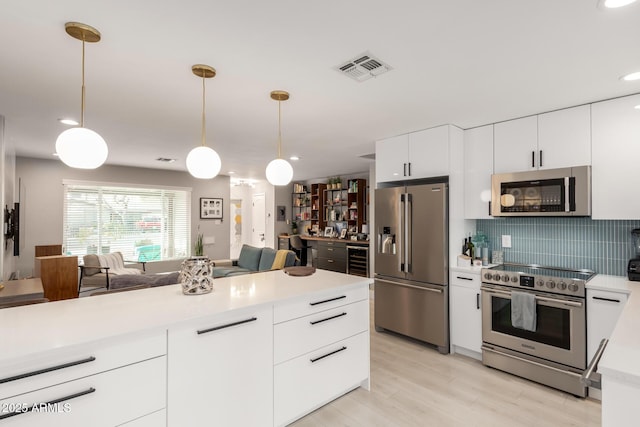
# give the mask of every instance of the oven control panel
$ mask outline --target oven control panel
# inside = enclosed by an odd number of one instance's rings
[[[514,271],[514,272],[491,268],[482,269],[481,273],[482,281],[486,283],[526,289],[533,289],[545,292],[583,297],[586,295],[585,286],[585,281],[579,279],[556,277],[552,276],[532,275],[521,272]]]

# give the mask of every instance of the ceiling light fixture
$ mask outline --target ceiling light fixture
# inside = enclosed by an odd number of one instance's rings
[[[81,117],[80,126],[66,130],[59,135],[56,141],[56,151],[63,162],[70,167],[85,169],[94,169],[100,166],[106,161],[108,153],[108,148],[106,142],[99,134],[94,131],[84,127],[85,91],[85,42],[94,43],[100,41],[101,37],[99,31],[92,27],[84,24],[73,22],[69,22],[65,24],[65,31],[72,37],[82,41],[82,78],[81,101]]]
[[[192,65],[192,71],[194,75],[202,78],[202,88],[203,92],[202,103],[202,115],[201,146],[195,148],[190,151],[186,159],[187,168],[190,174],[196,178],[205,179],[210,179],[215,177],[219,172],[221,168],[221,159],[217,152],[211,148],[206,146],[206,131],[205,108],[205,79],[212,78],[216,75],[215,69],[207,65],[200,64]]]
[[[610,9],[613,8],[617,8],[625,6],[635,2],[636,0],[599,0],[599,6]]]
[[[295,156],[291,156],[289,159],[293,161],[297,161],[300,160],[300,157],[298,156],[293,155]]]
[[[620,79],[626,81],[631,81],[640,80],[640,72],[635,72],[628,74],[621,77]]]
[[[269,163],[266,168],[266,175],[268,182],[275,186],[283,186],[288,184],[291,180],[293,176],[293,168],[287,161],[281,158],[281,101],[285,101],[289,99],[289,93],[285,91],[276,90],[278,91],[272,91],[270,95],[272,99],[278,101],[278,157]]]

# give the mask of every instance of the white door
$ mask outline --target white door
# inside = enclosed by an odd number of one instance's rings
[[[376,142],[376,182],[386,182],[402,180],[406,178],[408,173],[407,167],[408,159],[408,135],[406,134],[381,140]]]
[[[408,155],[409,163],[407,168],[409,179],[416,179],[449,175],[449,126],[445,125],[416,132],[410,133],[408,137]]]
[[[539,169],[548,169],[587,165],[591,165],[591,105],[584,105],[538,115],[538,145]]]
[[[509,173],[522,171],[537,170],[538,160],[537,145],[538,137],[537,133],[538,129],[538,116],[531,116],[494,124],[494,173]]]
[[[252,195],[252,245],[256,247],[265,247],[266,216],[265,215],[265,193],[257,193]]]

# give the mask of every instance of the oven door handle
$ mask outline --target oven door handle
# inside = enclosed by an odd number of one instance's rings
[[[609,340],[605,338],[603,338],[600,343],[598,348],[589,365],[580,378],[583,385],[597,389],[601,389],[601,374],[595,371],[607,345]]]
[[[535,295],[537,301],[549,302],[558,304],[562,304],[574,307],[582,307],[584,303],[580,302],[572,301],[558,299]],[[511,296],[511,291],[506,291],[490,288],[483,287],[482,290],[489,293],[506,295]]]

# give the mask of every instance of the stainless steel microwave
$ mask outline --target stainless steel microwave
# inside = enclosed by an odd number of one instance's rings
[[[492,192],[491,215],[496,216],[591,216],[591,166],[575,167],[500,174],[492,174]]]

